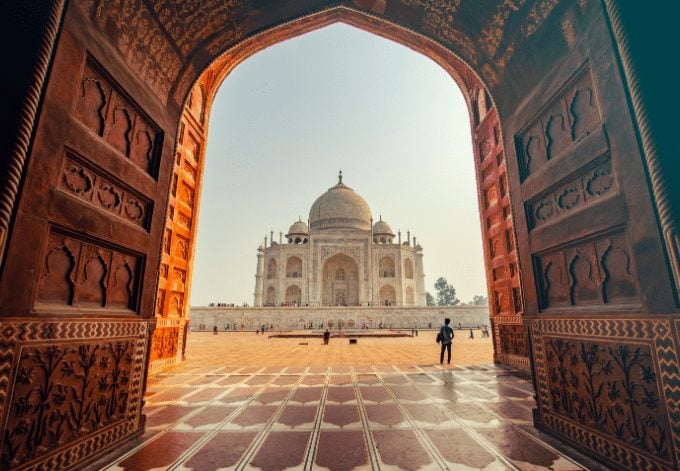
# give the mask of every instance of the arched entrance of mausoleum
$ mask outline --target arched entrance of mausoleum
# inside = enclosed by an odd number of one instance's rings
[[[529,2],[521,8],[504,2],[409,2],[394,0],[289,5],[273,8],[203,2],[200,6],[146,2],[135,8],[95,1],[54,2],[46,9],[30,92],[16,117],[22,128],[4,171],[10,184],[2,188],[1,241],[4,253],[0,291],[3,363],[0,383],[3,466],[76,466],[141,431],[141,401],[146,375],[181,361],[206,134],[206,121],[218,83],[241,61],[269,45],[338,21],[390,38],[428,56],[445,68],[468,97],[474,143],[496,361],[532,368],[538,401],[537,425],[616,467],[677,469],[680,439],[676,379],[678,372],[677,282],[671,268],[678,266],[677,225],[668,216],[664,187],[667,177],[654,160],[647,132],[638,139],[639,97],[624,75],[630,69],[615,2]],[[620,395],[590,394],[606,385],[629,382],[643,388],[624,388]],[[621,427],[620,417],[644,418],[645,427]],[[48,396],[56,384],[77,392]],[[47,385],[35,407],[36,383]],[[86,415],[88,426],[70,419]]]
[[[341,253],[333,256],[327,259],[323,266],[321,285],[321,300],[322,306],[356,306],[360,304],[360,291],[361,283],[359,273],[359,267],[357,263],[354,259],[347,255]]]

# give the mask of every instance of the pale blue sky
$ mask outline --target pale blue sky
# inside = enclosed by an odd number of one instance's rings
[[[300,215],[306,222],[310,207],[317,197],[337,183],[338,169],[343,170],[343,181],[366,199],[376,221],[381,213],[395,231],[401,229],[404,240],[409,229],[423,247],[427,290],[434,294],[433,283],[441,275],[456,287],[458,297],[467,302],[476,294],[486,295],[481,237],[469,120],[464,100],[456,84],[437,64],[410,49],[346,25],[336,24],[268,48],[245,61],[227,77],[216,96],[211,115],[190,303],[195,306],[215,302],[253,303],[257,247],[273,228],[276,241]]]

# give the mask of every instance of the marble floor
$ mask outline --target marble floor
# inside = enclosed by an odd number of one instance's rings
[[[146,431],[139,444],[109,464],[107,470],[208,470],[229,469],[294,470],[302,469],[325,470],[381,469],[386,470],[484,469],[489,470],[574,470],[591,468],[565,455],[546,442],[532,425],[532,387],[527,377],[490,364],[442,368],[438,365],[388,366],[367,366],[222,367],[190,365],[171,374],[160,375],[149,388],[145,409],[147,416]]]

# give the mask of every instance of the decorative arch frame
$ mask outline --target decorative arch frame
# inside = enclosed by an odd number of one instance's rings
[[[182,306],[189,290],[202,167],[188,156],[190,134],[205,142],[210,104],[219,82],[241,61],[264,47],[340,20],[394,40],[428,56],[447,69],[465,92],[487,88],[493,107],[472,128],[480,194],[499,188],[497,177],[506,171],[513,202],[501,193],[486,205],[480,196],[490,299],[523,300],[502,303],[492,317],[496,361],[528,369],[529,359],[498,346],[499,335],[530,348],[537,386],[539,425],[620,468],[676,469],[680,461],[680,418],[668,413],[680,407],[677,391],[678,349],[679,226],[667,188],[673,177],[664,169],[644,104],[621,11],[625,2],[527,2],[518,10],[509,2],[415,2],[410,0],[289,2],[278,10],[245,10],[248,22],[209,22],[192,45],[183,28],[162,28],[155,7],[161,2],[143,2],[127,13],[145,18],[128,31],[133,40],[119,41],[119,31],[130,24],[115,2],[73,0],[64,16],[65,0],[55,0],[43,13],[38,36],[26,42],[31,79],[24,102],[14,116],[19,121],[3,173],[8,185],[0,185],[0,245],[3,249],[0,309],[10,327],[1,332],[6,364],[12,365],[22,349],[46,349],[55,341],[71,349],[124,339],[129,347],[131,386],[126,418],[56,447],[49,443],[39,458],[18,455],[19,466],[58,461],[73,467],[140,431],[144,377],[180,362],[187,319],[169,316],[171,302]],[[655,453],[636,437],[623,437],[554,408],[549,393],[561,385],[551,384],[561,356],[550,353],[558,340],[580,374],[588,369],[577,353],[588,347],[610,357],[627,348],[645,348],[644,367],[656,373],[649,394],[657,399],[660,429],[669,430],[667,452]],[[108,258],[134,257],[137,292],[134,312],[93,314],[86,319],[70,305],[44,308],[35,303],[35,289],[11,289],[35,286],[44,254],[59,243],[53,237],[59,230],[72,246],[93,247]],[[566,262],[578,250],[599,261],[608,238],[631,258],[632,284],[620,304],[607,304],[603,295],[584,313],[569,306],[542,306],[540,299],[553,299],[538,278],[549,262],[567,274]],[[71,159],[86,171],[115,180],[108,192],[138,196],[153,214],[136,222],[126,216],[123,200],[98,203],[85,188],[79,193],[57,185],[65,160]],[[76,96],[85,75],[97,77],[113,100],[105,105],[95,99],[91,133],[77,112]],[[2,435],[12,437],[17,384],[14,380],[0,382]],[[572,120],[559,146],[547,150],[547,116],[561,106],[563,119]],[[193,86],[205,86],[206,106],[203,116],[182,108]],[[184,292],[172,292],[162,274],[179,266],[188,269]],[[136,129],[110,133],[116,108],[127,110]],[[545,220],[523,217],[549,199],[566,204],[554,212],[540,211]],[[491,272],[517,257],[515,276],[494,279]],[[585,193],[571,192],[572,177],[586,181]],[[587,402],[586,394],[565,384],[566,394]],[[164,236],[171,247],[183,246],[181,253],[160,251]],[[509,228],[519,244],[504,244],[503,235]],[[471,5],[482,21],[465,21]],[[84,263],[74,250],[77,277]],[[78,155],[74,157],[61,152],[67,143]],[[594,398],[595,407],[610,407],[603,398]],[[84,339],[80,331],[96,332],[96,337]],[[518,54],[531,54],[531,68]],[[603,280],[595,262],[593,276]],[[556,46],[543,54],[541,44]],[[556,278],[551,289],[564,289]],[[574,90],[582,90],[574,107]],[[153,146],[153,159],[143,157]],[[620,349],[605,350],[613,341]]]

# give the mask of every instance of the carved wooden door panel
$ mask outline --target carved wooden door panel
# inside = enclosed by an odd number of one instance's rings
[[[523,68],[520,64],[506,71],[506,81],[521,80],[523,102],[508,111],[504,124],[512,201],[516,221],[525,305],[525,322],[529,330],[540,426],[624,469],[678,469],[680,392],[678,388],[678,360],[673,338],[671,315],[675,309],[670,271],[664,257],[663,244],[627,98],[626,91],[602,4],[586,4],[572,8],[569,15],[553,17],[554,24],[547,24],[535,38],[536,44],[551,44],[552,55]]]
[[[1,340],[0,418],[2,425],[2,467],[33,466],[64,468],[137,432],[143,427],[141,408],[158,264],[169,176],[169,161],[174,143],[171,112],[106,48],[107,41],[90,39],[98,34],[81,14],[78,4],[72,1],[66,13],[25,174],[0,285]]]

